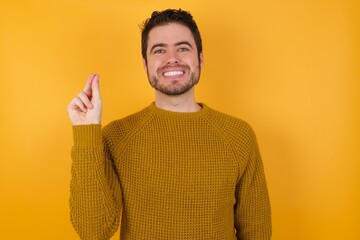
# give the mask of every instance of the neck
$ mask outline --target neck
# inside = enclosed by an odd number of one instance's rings
[[[196,112],[200,110],[201,110],[201,106],[196,103],[194,95],[194,87],[187,92],[183,94],[174,96],[170,96],[162,93],[158,91],[155,92],[155,105],[159,108],[165,110],[176,112]]]

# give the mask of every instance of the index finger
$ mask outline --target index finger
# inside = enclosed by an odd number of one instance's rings
[[[84,88],[83,91],[84,92],[89,96],[91,95],[92,91],[92,82],[93,80],[96,76],[96,74],[90,74],[90,76],[89,76]]]

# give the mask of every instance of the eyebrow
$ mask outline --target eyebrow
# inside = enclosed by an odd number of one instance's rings
[[[190,47],[192,50],[193,48],[193,46],[187,41],[181,41],[176,43],[175,42],[174,46],[186,45]],[[162,43],[157,43],[159,44],[155,44],[151,47],[150,52],[152,52],[155,48],[160,47],[164,47],[168,46],[168,44]]]

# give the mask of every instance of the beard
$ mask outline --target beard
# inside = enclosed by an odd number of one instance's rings
[[[188,69],[189,73],[189,79],[183,84],[177,84],[180,82],[177,80],[172,80],[169,85],[162,84],[157,76],[161,74],[159,74],[156,76],[150,76],[148,71],[147,73],[149,82],[152,87],[162,93],[166,95],[173,96],[175,96],[183,94],[187,92],[191,89],[199,82],[200,76],[200,66],[198,66],[198,73],[194,72],[190,72],[190,70],[189,66],[185,65],[175,65],[181,67]],[[161,68],[156,72],[161,72]]]

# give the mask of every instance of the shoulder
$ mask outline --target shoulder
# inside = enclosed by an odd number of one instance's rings
[[[135,131],[139,129],[151,118],[151,113],[150,115],[146,108],[144,108],[144,109],[120,119],[115,120],[103,127],[102,131],[105,138],[111,141],[111,140],[115,140],[119,141],[127,136],[132,135]]]
[[[239,143],[247,145],[252,143],[256,140],[255,133],[251,125],[246,121],[240,118],[209,108],[207,119],[208,123],[220,133],[225,138],[230,141]]]
[[[207,120],[213,124],[217,127],[234,131],[238,131],[253,132],[253,130],[250,124],[246,121],[242,119],[213,109],[209,107],[207,108],[209,108]]]

